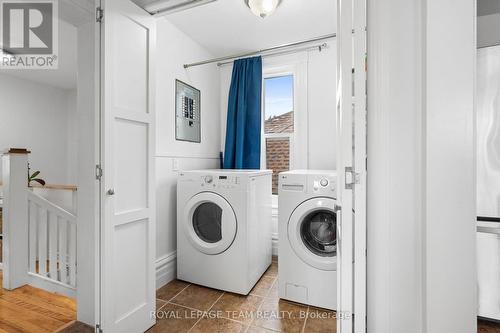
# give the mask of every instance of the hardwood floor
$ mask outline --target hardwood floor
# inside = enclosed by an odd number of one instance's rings
[[[94,333],[95,331],[96,330],[92,327],[86,324],[79,322],[75,321],[68,324],[68,325],[57,331],[57,333]]]
[[[478,333],[500,333],[500,323],[495,322],[491,322],[482,320],[478,320]]]
[[[11,291],[4,290],[0,288],[0,333],[37,333],[54,332],[65,326],[76,319],[76,301],[68,297],[52,293],[26,285]],[[3,279],[3,274],[0,270],[0,285]]]

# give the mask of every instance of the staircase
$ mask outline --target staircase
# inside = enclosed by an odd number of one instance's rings
[[[77,276],[77,233],[76,196],[77,190],[76,186],[61,185],[27,186],[28,150],[12,149],[1,157],[4,165],[0,191],[3,195],[3,220],[0,227],[3,245],[3,262],[1,267],[3,271],[3,289],[12,290],[28,284],[38,288],[76,298]],[[70,196],[68,200],[58,200],[64,197],[68,197],[69,192]]]
[[[28,201],[29,259],[29,268],[30,284],[43,289],[57,291],[69,296],[73,296],[76,289],[76,249],[77,229],[76,216],[51,202],[39,195],[34,193],[32,189],[28,189],[27,197]]]

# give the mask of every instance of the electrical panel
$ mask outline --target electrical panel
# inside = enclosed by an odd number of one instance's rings
[[[176,80],[176,138],[177,140],[195,142],[200,143],[201,139],[200,96],[201,94],[199,90],[179,80]]]

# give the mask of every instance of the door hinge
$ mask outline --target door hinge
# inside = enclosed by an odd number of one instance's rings
[[[359,184],[360,182],[360,174],[355,172],[353,167],[346,167],[345,170],[345,188],[348,189],[353,189],[355,184]]]
[[[104,16],[103,9],[101,7],[97,7],[96,10],[96,22],[101,23],[103,19],[103,14]]]
[[[98,333],[103,333],[103,331],[100,325],[101,324],[96,324],[95,328],[95,332]]]
[[[100,181],[102,177],[103,173],[103,171],[101,165],[97,164],[99,165],[96,165],[96,179]]]

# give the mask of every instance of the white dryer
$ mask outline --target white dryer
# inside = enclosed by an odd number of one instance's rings
[[[272,260],[271,211],[272,199],[271,178],[272,172],[268,170],[201,170],[181,172],[178,179],[177,198],[177,275],[178,279],[213,288],[247,295],[270,265]]]
[[[337,301],[336,287],[337,283],[337,243],[336,230],[337,214],[335,209],[336,205],[336,171],[320,171],[298,170],[280,173],[279,178],[279,275],[279,297],[288,300],[328,309],[335,310]]]

